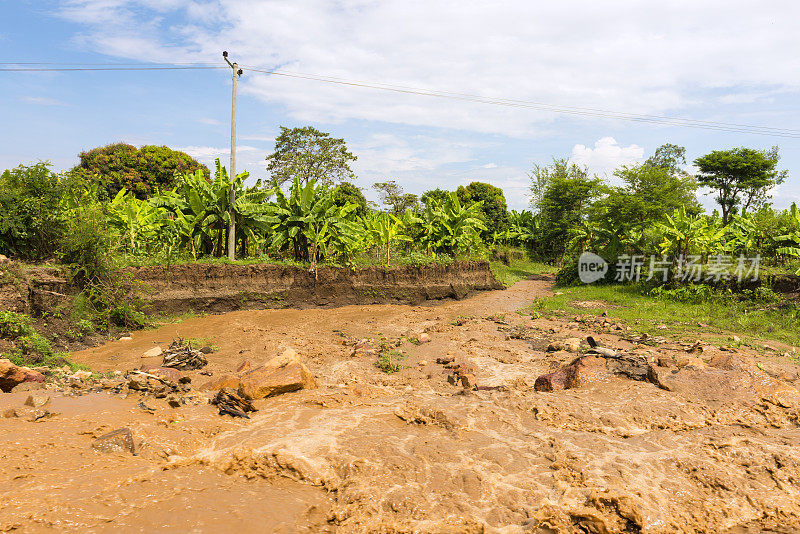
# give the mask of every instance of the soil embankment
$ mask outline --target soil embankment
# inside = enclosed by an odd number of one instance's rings
[[[800,400],[797,367],[759,356],[746,347],[699,346],[666,339],[642,338],[598,315],[564,315],[546,319],[513,313],[536,298],[550,294],[548,281],[524,281],[505,291],[492,291],[437,306],[354,305],[330,309],[247,310],[193,318],[72,355],[98,372],[160,364],[160,357],[143,357],[144,351],[178,337],[203,338],[215,348],[203,370],[185,372],[195,386],[236,370],[245,359],[256,364],[275,355],[281,346],[293,346],[315,377],[320,387],[253,401],[257,410],[247,420],[218,415],[215,407],[198,402],[171,408],[165,400],[123,389],[122,395],[85,380],[52,392],[51,416],[34,422],[0,418],[0,433],[7,437],[0,466],[0,529],[118,532],[159,528],[205,532],[437,532],[459,533],[646,532],[796,532],[800,524],[800,430]],[[536,391],[536,378],[562,368],[587,348],[564,350],[572,339],[588,336],[653,370],[646,380],[594,371],[571,390]],[[95,437],[119,427],[130,428],[138,444],[138,455],[98,453],[90,448]],[[352,340],[397,340],[399,371],[387,375],[376,366],[376,355]],[[452,370],[436,360],[450,360],[471,372],[475,388],[447,382]],[[22,404],[25,393],[0,394],[0,410]]]
[[[153,309],[161,312],[202,311],[217,313],[240,309],[329,307],[351,304],[403,303],[415,304],[430,300],[465,297],[473,291],[498,289],[502,287],[491,272],[488,261],[467,261],[447,264],[408,265],[393,267],[376,266],[352,268],[322,266],[315,272],[300,267],[265,264],[238,265],[226,264],[198,264],[163,267],[141,267],[124,269],[140,286],[140,293]]]

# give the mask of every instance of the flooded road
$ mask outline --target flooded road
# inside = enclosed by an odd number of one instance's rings
[[[172,409],[161,399],[55,390],[48,410],[58,415],[32,422],[17,418],[0,418],[0,531],[172,532],[522,532],[795,532],[800,524],[800,396],[791,381],[777,379],[724,353],[706,352],[698,363],[670,371],[661,388],[650,382],[619,377],[603,378],[574,389],[548,392],[534,391],[536,378],[570,363],[577,355],[561,350],[546,352],[549,341],[593,335],[604,344],[654,358],[686,353],[677,346],[636,345],[624,333],[580,322],[574,315],[542,320],[513,313],[550,292],[548,281],[524,281],[507,290],[482,293],[465,300],[430,306],[372,305],[329,309],[245,311],[190,319],[72,355],[96,371],[128,370],[161,361],[141,357],[146,350],[178,337],[200,339],[216,348],[205,369],[211,376],[189,371],[194,386],[235,370],[245,360],[261,363],[286,346],[296,350],[321,386],[256,401],[250,420],[219,416],[215,407],[202,403]],[[398,372],[387,374],[375,367],[375,354],[356,352],[348,339],[398,339]],[[96,437],[125,426],[137,440],[137,454],[97,452],[90,447]],[[448,371],[436,358],[454,359],[473,373],[479,389],[463,389],[447,382]],[[27,393],[0,394],[0,412],[23,403]],[[431,342],[411,343],[423,331]]]

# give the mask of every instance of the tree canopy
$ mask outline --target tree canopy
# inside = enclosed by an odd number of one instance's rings
[[[496,232],[503,232],[508,226],[508,214],[506,200],[502,189],[487,183],[474,181],[467,186],[461,186],[456,190],[461,204],[468,205],[474,202],[482,201],[481,211],[483,212],[487,230],[483,231],[484,240]]]
[[[282,127],[280,135],[276,139],[274,152],[266,157],[267,169],[278,184],[291,183],[296,177],[302,185],[311,180],[330,185],[336,182],[354,179],[355,175],[349,166],[350,162],[354,161],[358,158],[348,150],[344,139],[330,137],[329,133],[322,132],[310,126],[294,128]]]
[[[715,191],[717,195],[715,199],[721,208],[723,225],[727,225],[731,214],[739,207],[744,211],[752,207],[756,208],[769,198],[768,191],[773,187],[783,182],[787,171],[777,171],[776,167],[779,160],[778,148],[774,147],[767,152],[743,147],[727,150],[717,150],[696,159],[694,163],[698,168],[697,180],[700,185],[708,187]]]
[[[550,166],[535,166],[531,173],[532,185],[534,189],[534,206],[541,218],[542,235],[539,249],[544,256],[556,258],[563,256],[567,248],[567,236],[586,219],[591,202],[605,191],[602,180],[594,176],[589,176],[588,169],[569,162],[567,159],[555,159]]]
[[[365,216],[369,210],[366,199],[363,194],[360,188],[349,182],[341,182],[333,191],[333,200],[334,204],[340,207],[344,207],[349,204],[355,204],[357,207],[354,213],[358,216]]]
[[[404,193],[402,187],[397,184],[393,179],[386,182],[375,183],[373,187],[378,193],[383,204],[388,207],[393,214],[400,215],[408,209],[412,208],[417,205],[418,201],[417,195],[408,193]]]
[[[143,199],[155,193],[157,189],[165,189],[174,186],[176,175],[201,170],[206,177],[210,175],[208,168],[184,152],[173,150],[165,146],[145,145],[138,149],[134,146],[126,143],[116,143],[83,152],[79,155],[80,163],[71,171],[85,180],[98,180],[111,198],[124,188],[139,198]]]

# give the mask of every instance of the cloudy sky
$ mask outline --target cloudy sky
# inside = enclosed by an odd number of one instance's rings
[[[73,0],[0,0],[0,62],[105,63],[222,63],[222,49],[246,67],[485,97],[617,112],[800,130],[800,40],[795,26],[800,17],[800,3],[785,1],[613,1],[460,1]],[[609,178],[615,166],[640,162],[667,141],[685,146],[690,160],[712,150],[744,146],[765,149],[778,144],[789,179],[774,195],[779,208],[800,199],[800,139],[625,120],[604,116],[556,113],[533,106],[502,106],[279,76],[246,70],[240,82],[238,169],[246,168],[255,177],[266,177],[264,158],[272,149],[279,126],[311,125],[345,139],[358,158],[355,169],[360,187],[393,178],[414,194],[433,187],[452,188],[478,179],[503,187],[511,208],[527,207],[527,170],[565,156]],[[227,164],[230,111],[230,74],[224,70],[168,70],[152,71],[0,72],[1,135],[0,169],[46,158],[58,169],[75,165],[78,152],[120,140],[136,144],[163,144],[186,151],[209,165],[218,156]]]

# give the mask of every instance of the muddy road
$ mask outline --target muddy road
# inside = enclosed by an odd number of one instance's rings
[[[576,532],[797,532],[800,527],[800,401],[795,368],[773,364],[741,348],[683,345],[676,340],[642,339],[601,317],[564,314],[551,320],[514,313],[551,290],[548,281],[523,281],[509,289],[433,306],[375,305],[327,309],[243,311],[193,318],[72,355],[96,372],[126,371],[162,361],[160,357],[142,358],[143,352],[182,336],[214,347],[202,371],[190,371],[193,401],[173,409],[162,399],[92,387],[93,382],[50,387],[49,416],[32,422],[19,417],[0,417],[0,531],[171,532],[399,532],[473,533]],[[220,416],[201,386],[237,369],[245,360],[257,364],[274,356],[285,346],[295,349],[320,386],[259,400],[249,420]],[[635,360],[633,371],[610,373],[590,360],[569,389],[537,392],[537,377],[562,369],[588,349],[569,344],[588,335]],[[97,437],[120,427],[131,429],[138,452],[100,453],[91,447]],[[373,347],[389,339],[399,371],[387,374],[376,367]],[[0,394],[0,412],[23,404],[28,392]],[[468,374],[468,388],[448,380],[455,364]]]

